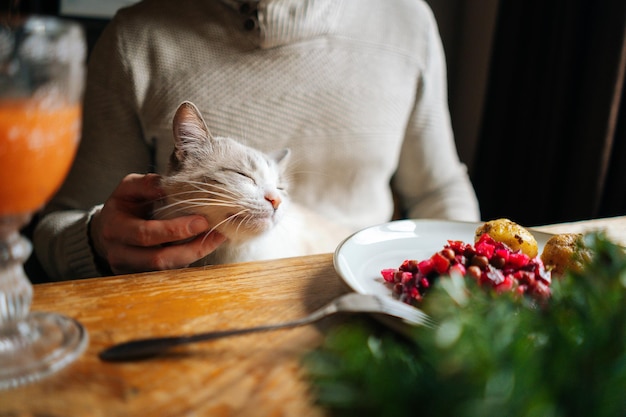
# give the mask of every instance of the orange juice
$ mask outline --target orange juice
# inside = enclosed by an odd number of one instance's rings
[[[34,100],[16,100],[0,100],[0,215],[28,213],[35,211],[51,198],[60,186],[68,172],[76,152],[78,142],[82,108],[78,105],[45,106],[37,104]]]

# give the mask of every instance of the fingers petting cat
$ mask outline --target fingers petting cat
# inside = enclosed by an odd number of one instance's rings
[[[210,228],[209,223],[202,215],[189,215],[166,220],[151,220],[153,202],[162,197],[163,192],[159,186],[160,176],[153,174],[130,174],[124,178],[100,210],[93,215],[89,229],[94,255],[104,263],[116,274],[185,267],[214,251],[225,240],[221,234],[214,232],[206,235]],[[186,242],[176,245],[166,245],[180,241]]]

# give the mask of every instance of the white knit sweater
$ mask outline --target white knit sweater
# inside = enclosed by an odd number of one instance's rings
[[[93,51],[88,70],[82,142],[73,169],[36,230],[34,242],[37,255],[49,275],[58,280],[98,275],[87,237],[87,224],[93,209],[103,202],[127,173],[164,172],[173,146],[171,120],[179,103],[188,99],[198,105],[214,135],[236,137],[264,151],[288,147],[293,151],[294,171],[290,194],[297,201],[354,230],[390,220],[393,210],[391,181],[407,217],[479,220],[478,205],[464,166],[458,160],[449,119],[444,55],[431,9],[421,0],[294,0],[260,1],[257,27],[250,30],[243,29],[247,17],[226,1],[173,0],[146,0],[120,12],[104,32]]]

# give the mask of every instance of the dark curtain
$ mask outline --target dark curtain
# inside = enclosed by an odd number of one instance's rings
[[[483,220],[506,217],[528,226],[626,214],[626,141],[624,80],[626,64],[626,0],[558,0],[501,1],[496,29],[484,112],[474,165],[471,174],[480,201]]]

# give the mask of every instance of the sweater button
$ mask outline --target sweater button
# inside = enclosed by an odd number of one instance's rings
[[[251,31],[257,28],[258,27],[258,23],[257,19],[253,18],[254,17],[250,17],[246,19],[243,24],[245,30],[250,31]]]

